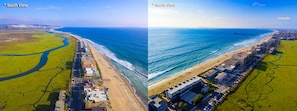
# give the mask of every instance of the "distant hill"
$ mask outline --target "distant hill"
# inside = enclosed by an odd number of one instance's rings
[[[46,29],[59,28],[59,26],[44,25],[36,24],[2,24],[1,26],[0,24],[0,29]]]

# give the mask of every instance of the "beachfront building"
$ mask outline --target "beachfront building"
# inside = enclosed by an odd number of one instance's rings
[[[160,98],[156,96],[152,96],[154,97],[149,98],[149,106],[148,107],[149,111],[167,111],[167,103]]]
[[[98,72],[96,65],[96,62],[91,54],[87,53],[86,54],[82,54],[81,61],[82,68],[84,73],[84,76],[87,77],[97,76],[99,74],[99,70]]]
[[[99,73],[98,72],[95,68],[84,68],[84,76],[95,76]]]
[[[175,98],[176,95],[180,94],[196,85],[202,81],[203,80],[199,77],[193,77],[191,78],[186,80],[176,85],[165,90],[166,97],[171,98],[169,99]]]
[[[93,55],[87,54],[83,54],[81,58],[81,63],[83,68],[88,67],[96,67],[96,62],[92,56]]]
[[[275,35],[280,38],[282,40],[297,40],[297,31],[281,31],[277,34]]]
[[[227,77],[227,73],[223,72],[220,73],[216,76],[214,80],[218,83],[222,83],[225,78]]]
[[[245,65],[247,62],[247,60],[248,62],[251,57],[251,53],[244,52],[240,52],[238,53],[233,55],[232,58],[233,59],[237,61],[238,61],[241,66]]]
[[[96,88],[92,89],[94,88],[84,88],[84,92],[86,96],[85,99],[87,102],[92,102],[94,103],[103,101],[107,101],[107,96],[104,90],[103,91]]]
[[[218,65],[213,68],[220,73],[221,72],[223,72],[227,69],[225,67],[221,65]]]
[[[86,88],[85,86],[84,90],[85,100],[85,107],[86,109],[90,109],[95,107],[99,107],[106,106],[106,105],[108,102],[108,98],[104,89],[102,88],[94,88],[96,87]]]
[[[213,78],[217,75],[218,71],[213,69],[212,69],[208,71],[202,75],[204,77],[208,79],[212,79]]]
[[[236,67],[240,65],[238,61],[233,59],[229,59],[225,61],[221,64],[224,68],[225,66],[225,71],[228,72],[232,72]]]

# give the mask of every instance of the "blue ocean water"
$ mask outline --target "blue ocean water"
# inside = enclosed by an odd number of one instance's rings
[[[263,29],[200,29],[202,28],[196,29],[168,28],[150,28],[148,32],[149,33],[148,46],[148,84],[151,85],[163,79],[179,72],[185,70],[208,60],[219,56],[224,54],[244,47],[249,46],[259,41],[267,36],[268,34],[273,32],[273,30]]]
[[[147,56],[148,48],[147,50],[148,42],[147,44],[148,38],[148,28],[75,28],[67,27],[65,28],[57,29],[57,30],[70,33],[81,37],[90,40],[97,50],[98,50],[106,56],[111,59],[113,64],[117,69],[120,72],[128,78],[135,90],[135,91],[145,104],[147,103],[147,72],[148,74],[147,65],[147,60],[148,54]]]

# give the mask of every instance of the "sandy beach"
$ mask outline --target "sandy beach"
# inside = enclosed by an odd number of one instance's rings
[[[272,39],[272,34],[269,35],[260,41],[250,46],[242,48],[226,54],[220,56],[212,59],[188,69],[180,72],[158,82],[149,86],[148,92],[148,96],[150,96],[161,93],[162,92],[166,89],[183,81],[192,77],[196,75],[198,75],[206,71],[215,66],[220,64],[226,60],[230,59],[232,56],[233,55],[239,52],[243,52],[249,50],[254,46],[262,43],[268,41],[271,37]]]
[[[127,80],[114,69],[107,59],[103,56],[88,42],[88,44],[95,59],[99,66],[101,73],[103,79],[109,79],[111,80],[104,81],[104,86],[110,89],[109,90],[107,93],[108,96],[110,100],[112,108],[115,111],[146,111],[146,107],[141,103],[132,89],[132,88]]]
[[[107,92],[108,97],[110,101],[112,108],[113,111],[146,111],[147,109],[145,105],[138,98],[132,88],[129,82],[118,72],[116,70],[111,64],[110,60],[97,51],[93,45],[89,42],[77,36],[72,34],[59,31],[55,31],[53,32],[66,34],[77,39],[81,41],[86,41],[89,47],[91,52],[99,67],[102,77],[104,81],[103,86],[109,88]]]

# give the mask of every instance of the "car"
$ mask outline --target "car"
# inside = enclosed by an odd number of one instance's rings
[[[210,111],[211,110],[213,106],[209,104],[202,110],[205,111]]]

